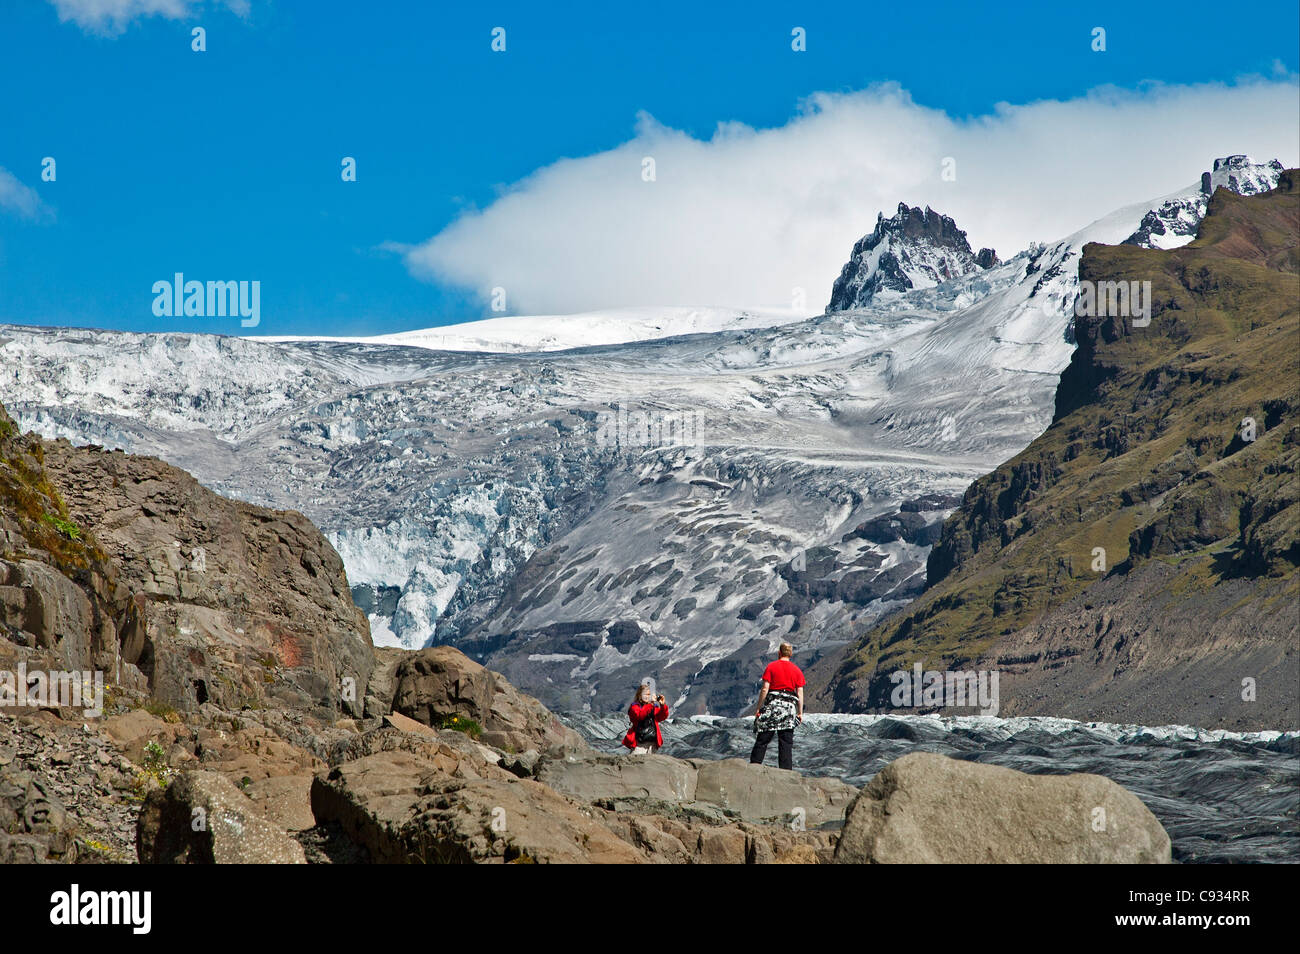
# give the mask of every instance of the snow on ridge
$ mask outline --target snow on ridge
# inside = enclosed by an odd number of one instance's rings
[[[361,337],[259,336],[251,340],[277,342],[319,341],[416,347],[432,350],[501,353],[551,352],[584,347],[624,344],[640,341],[720,331],[767,328],[805,320],[816,312],[796,309],[696,307],[677,306],[623,308],[564,315],[513,316],[484,319],[393,334]]]

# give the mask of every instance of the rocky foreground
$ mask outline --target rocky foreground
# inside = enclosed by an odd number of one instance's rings
[[[734,759],[711,760],[599,755],[537,703],[451,647],[391,655],[380,664],[396,706],[426,717],[422,722],[395,709],[384,716],[326,722],[273,710],[222,711],[210,703],[183,717],[127,708],[92,724],[68,709],[0,716],[0,862],[287,863],[853,863],[984,862],[1136,863],[1170,861],[1170,838],[1139,798],[1096,775],[1034,776],[923,752],[894,761],[861,791],[835,779],[811,778]]]
[[[1099,775],[1036,777],[930,754],[908,755],[890,764],[865,788],[742,762],[600,755],[539,702],[452,648],[376,651],[334,549],[302,515],[227,501],[161,461],[22,436],[0,409],[0,676],[11,687],[0,708],[0,862],[322,863],[349,862],[696,863],[978,861],[1168,862],[1171,841],[1139,799]],[[102,675],[102,699],[33,697],[24,673]]]

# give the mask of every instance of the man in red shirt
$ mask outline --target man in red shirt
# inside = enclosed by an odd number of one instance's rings
[[[751,752],[751,763],[761,764],[774,734],[778,740],[778,764],[781,769],[793,769],[793,735],[795,727],[801,723],[803,714],[805,677],[800,669],[790,660],[794,650],[791,644],[783,642],[779,648],[779,658],[768,665],[764,672],[755,717],[756,741]]]

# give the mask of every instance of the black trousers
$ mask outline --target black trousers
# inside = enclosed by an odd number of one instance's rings
[[[759,731],[751,753],[750,762],[754,764],[762,764],[766,751],[774,735],[778,738],[778,763],[780,768],[789,770],[793,769],[793,729]]]

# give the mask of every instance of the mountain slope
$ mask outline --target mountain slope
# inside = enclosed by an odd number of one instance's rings
[[[1003,714],[1033,713],[1156,724],[1163,720],[1231,728],[1299,725],[1296,604],[1300,594],[1300,505],[1295,473],[1300,460],[1300,277],[1300,200],[1293,171],[1270,193],[1242,198],[1223,188],[1213,194],[1197,241],[1174,251],[1088,245],[1079,268],[1082,282],[1151,282],[1150,326],[1108,315],[1078,319],[1078,348],[1061,378],[1052,426],[1023,452],[971,486],[929,557],[927,590],[904,614],[857,637],[853,652],[830,675],[824,695],[842,709],[887,706],[891,672],[921,662],[930,669],[996,668],[1002,671]],[[1258,699],[1242,700],[1245,679],[1254,679]]]

